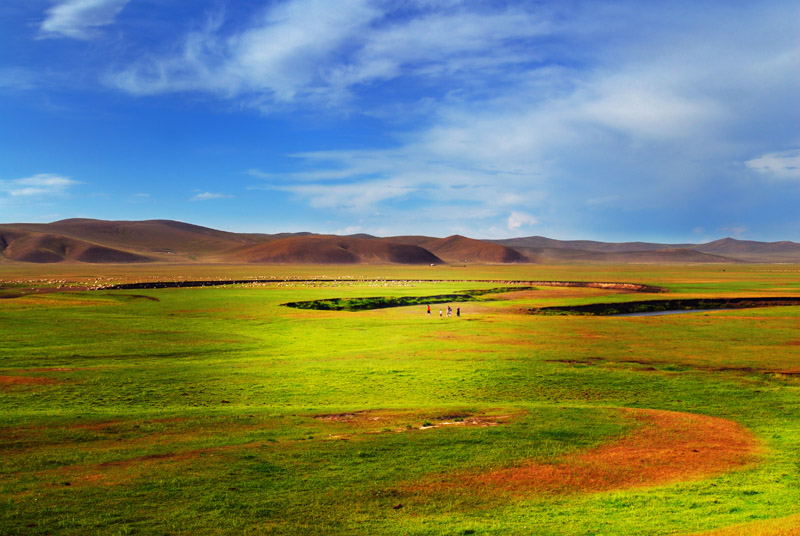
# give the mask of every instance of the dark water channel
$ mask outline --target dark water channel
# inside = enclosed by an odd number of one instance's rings
[[[570,306],[558,306],[544,307],[528,310],[532,314],[557,315],[579,315],[629,317],[637,317],[717,311],[726,310],[784,306],[800,306],[800,297],[748,297],[722,298],[685,298],[608,303],[598,303]]]

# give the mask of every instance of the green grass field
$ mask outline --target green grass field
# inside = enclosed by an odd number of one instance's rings
[[[406,267],[110,266],[0,266],[0,534],[607,534],[611,535],[718,534],[798,535],[800,528],[800,307],[779,307],[644,318],[528,315],[529,307],[642,299],[640,294],[585,288],[538,288],[516,292],[477,294],[476,300],[460,303],[462,318],[439,318],[439,303],[428,318],[424,305],[360,311],[321,311],[283,307],[282,303],[332,298],[421,297],[508,286],[492,283],[419,281],[449,279],[625,281],[667,287],[668,297],[800,296],[800,269],[796,266],[566,266]],[[205,288],[27,293],[24,289],[164,279],[251,278],[328,278],[334,281],[271,283]],[[409,280],[389,283],[374,278]]]

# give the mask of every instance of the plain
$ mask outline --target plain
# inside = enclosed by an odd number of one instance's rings
[[[640,294],[600,289],[545,287],[481,295],[477,301],[435,304],[429,317],[423,305],[354,312],[292,309],[282,303],[327,298],[428,296],[508,286],[508,281],[546,280],[625,281],[666,287],[665,297],[800,296],[800,268],[793,265],[622,266],[228,266],[224,265],[38,266],[7,264],[0,271],[0,450],[0,532],[7,534],[696,534],[800,534],[800,307],[781,307],[642,318],[529,315],[529,307],[641,299]],[[120,282],[186,279],[235,279],[252,277],[264,282],[243,285],[147,290],[81,290]],[[461,317],[438,315],[449,305],[461,308]]]

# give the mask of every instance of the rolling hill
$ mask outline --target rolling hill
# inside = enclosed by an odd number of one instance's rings
[[[423,236],[400,236],[381,238],[366,234],[343,236],[313,234],[308,232],[269,234],[228,232],[171,220],[109,221],[90,219],[68,219],[45,224],[36,223],[0,224],[0,262],[55,263],[139,263],[143,262],[305,264],[409,264],[476,263],[481,264],[532,263],[733,263],[737,262],[800,263],[800,244],[793,242],[757,242],[726,238],[702,244],[664,244],[641,242],[610,243],[581,240],[563,241],[537,236],[498,240],[479,240],[457,235],[442,238]]]
[[[231,252],[227,256],[228,261],[255,263],[264,263],[343,264],[366,263],[427,264],[442,264],[442,260],[426,249],[413,245],[408,245],[377,238],[344,237],[329,235],[309,235],[283,238],[241,248]]]
[[[770,262],[798,262],[800,258],[800,244],[788,241],[772,242],[762,242],[738,240],[731,238],[725,238],[694,247],[696,251],[754,262],[763,262],[763,259],[770,259]]]
[[[432,240],[424,242],[420,245],[445,260],[452,263],[512,263],[529,262],[528,258],[518,251],[503,245],[481,240],[472,239],[458,235],[454,235],[446,238]]]
[[[154,260],[146,256],[61,235],[47,233],[21,232],[4,232],[0,229],[0,250],[5,258],[14,261],[37,263],[53,263],[69,261],[89,263],[132,263],[149,262]]]
[[[517,250],[524,254],[533,262],[544,264],[569,263],[649,264],[680,263],[726,263],[743,262],[740,260],[706,253],[686,248],[667,248],[655,250],[611,251],[591,251],[568,248],[546,248],[518,247]]]

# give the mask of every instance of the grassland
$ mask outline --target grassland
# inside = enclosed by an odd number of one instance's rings
[[[321,299],[386,297],[393,300],[487,290],[498,285],[445,279],[626,281],[666,287],[672,297],[800,296],[800,268],[795,266],[595,267],[545,266],[428,267],[80,266],[0,266],[0,302],[0,534],[707,534],[800,535],[800,306],[643,318],[525,315],[531,307],[637,300],[640,294],[585,288],[540,288],[474,295],[475,301],[460,303],[462,318],[438,319],[438,304],[429,318],[423,305],[353,312],[294,309],[280,304]],[[270,282],[226,287],[115,291],[64,290],[135,281],[253,277],[319,279],[315,282]]]

